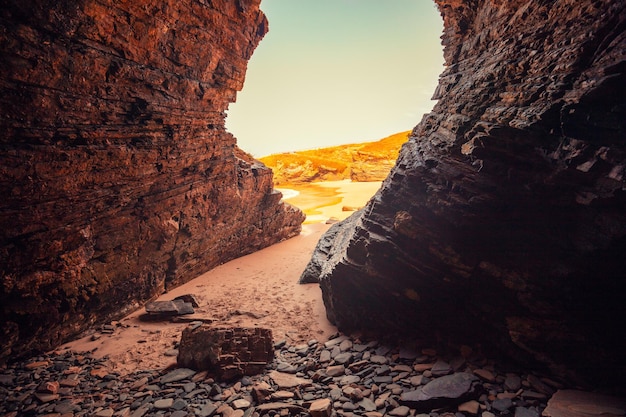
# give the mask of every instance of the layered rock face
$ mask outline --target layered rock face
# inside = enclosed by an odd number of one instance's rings
[[[436,0],[444,20],[443,42],[446,67],[434,96],[439,100],[433,111],[414,129],[395,166],[378,193],[363,210],[331,228],[320,242],[302,280],[320,280],[328,316],[341,330],[368,329],[457,342],[471,342],[497,348],[523,362],[548,364],[554,372],[585,378],[603,385],[626,370],[623,360],[626,338],[618,329],[626,317],[624,302],[626,235],[626,61],[626,9],[622,1],[558,1]]]
[[[50,348],[87,327],[124,314],[141,303],[221,263],[298,234],[304,217],[300,211],[280,202],[281,195],[272,188],[272,172],[236,148],[236,139],[224,129],[225,110],[242,87],[248,59],[268,28],[266,18],[259,9],[259,0],[216,1],[140,0],[125,2],[106,0],[57,1],[31,0],[9,2],[0,9],[0,186],[3,194],[0,206],[0,359]]]

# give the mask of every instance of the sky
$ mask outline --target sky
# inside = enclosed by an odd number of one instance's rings
[[[441,43],[442,20],[432,0],[262,0],[261,7],[269,19],[269,31],[255,51],[248,65],[244,87],[229,108],[226,123],[227,130],[235,135],[240,148],[258,158],[269,154],[378,140],[395,133],[411,129],[420,122],[423,114],[430,112],[435,102],[431,100],[439,75],[443,70],[443,55]]]

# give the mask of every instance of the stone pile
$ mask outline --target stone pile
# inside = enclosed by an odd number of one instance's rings
[[[466,346],[450,356],[429,348],[411,348],[390,346],[374,341],[369,342],[338,335],[325,343],[314,340],[301,344],[292,344],[282,341],[274,345],[274,359],[261,374],[243,377],[229,382],[216,381],[208,371],[197,371],[187,368],[138,371],[126,377],[106,369],[106,360],[96,359],[90,354],[69,352],[46,355],[0,370],[0,415],[11,417],[37,415],[53,417],[110,416],[140,417],[147,416],[179,417],[194,416],[250,417],[255,416],[364,416],[371,417],[394,416],[444,417],[481,416],[539,417],[553,393],[563,387],[560,383],[532,373],[505,371]]]

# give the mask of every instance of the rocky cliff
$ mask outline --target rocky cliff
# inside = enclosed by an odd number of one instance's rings
[[[280,202],[281,195],[272,189],[272,171],[238,151],[235,138],[224,130],[225,111],[243,85],[247,61],[269,27],[257,0],[215,1],[135,0],[131,1],[93,0],[65,1],[28,0],[3,2],[0,12],[0,188],[0,359],[50,348],[87,327],[124,314],[141,303],[217,265],[299,233],[303,213]]]
[[[270,155],[258,159],[274,171],[274,181],[275,185],[306,183],[318,181],[332,181],[348,179],[359,182],[380,181],[385,179],[394,165],[402,145],[407,140],[409,132],[400,132],[377,141],[342,145],[338,146]]]
[[[443,43],[446,66],[435,94],[438,104],[415,128],[383,187],[364,209],[328,230],[301,279],[320,281],[329,318],[343,330],[368,329],[422,337],[436,337],[442,342],[471,342],[498,349],[527,364],[544,364],[560,375],[585,378],[603,385],[626,371],[623,355],[626,338],[619,328],[626,318],[624,303],[626,236],[626,7],[622,1],[563,1],[436,0],[444,21]]]

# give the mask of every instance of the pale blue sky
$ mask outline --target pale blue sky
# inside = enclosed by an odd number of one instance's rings
[[[442,21],[433,1],[424,0],[262,0],[261,7],[269,19],[269,32],[261,42],[249,63],[244,88],[238,95],[236,103],[230,105],[226,122],[227,129],[236,136],[240,148],[258,157],[274,153],[323,147],[341,144],[376,140],[397,132],[412,129],[433,106],[432,95],[443,67],[441,40]]]

